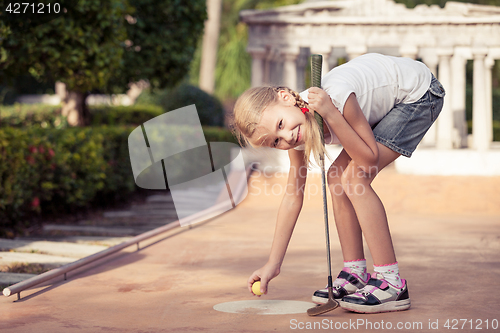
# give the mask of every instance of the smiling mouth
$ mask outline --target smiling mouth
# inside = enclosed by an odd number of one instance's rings
[[[296,143],[298,143],[300,139],[300,133],[301,135],[300,130],[300,125],[298,128],[297,134]]]

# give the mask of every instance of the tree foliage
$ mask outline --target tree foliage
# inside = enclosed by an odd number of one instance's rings
[[[6,1],[0,0],[0,84],[8,79],[28,72],[37,78],[56,80],[66,83],[68,90],[84,92],[96,89],[103,91],[119,90],[124,92],[128,83],[142,79],[149,80],[154,86],[163,87],[172,86],[183,78],[188,69],[199,37],[203,29],[203,23],[206,18],[205,0],[182,1],[178,0],[57,0],[64,6],[64,11],[47,19],[42,15],[29,17],[23,14],[11,15],[5,11]]]
[[[83,91],[104,87],[113,74],[121,65],[121,60],[123,53],[122,43],[126,36],[123,20],[126,10],[125,4],[120,0],[110,0],[103,2],[96,0],[83,0],[72,3],[68,2],[64,4],[66,10],[46,23],[43,15],[33,17],[27,21],[23,14],[10,14],[4,11],[2,15],[8,25],[3,27],[5,34],[1,41],[2,61],[0,67],[2,81],[28,72],[37,79],[46,79],[59,80],[67,84],[68,90]]]
[[[126,31],[127,39],[124,47],[123,64],[120,68],[120,74],[109,82],[114,86],[122,87],[131,82],[135,82],[146,78],[154,88],[171,87],[183,79],[189,69],[199,38],[203,32],[204,22],[207,17],[205,0],[192,0],[188,1],[170,0],[129,0],[132,11],[126,18]]]

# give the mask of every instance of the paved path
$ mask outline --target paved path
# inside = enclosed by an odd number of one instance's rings
[[[213,306],[219,303],[258,299],[246,290],[246,280],[251,273],[266,262],[272,238],[275,217],[286,178],[266,178],[257,175],[251,178],[249,197],[235,209],[205,224],[200,224],[193,228],[178,229],[151,240],[151,245],[137,251],[132,248],[83,273],[69,275],[67,281],[59,281],[24,292],[20,301],[13,297],[0,297],[0,331],[5,332],[205,332],[280,332],[309,331],[316,325],[317,331],[341,331],[364,332],[382,331],[382,327],[402,325],[408,327],[407,332],[449,332],[444,326],[447,322],[463,332],[471,332],[470,326],[481,327],[483,332],[496,332],[490,327],[500,320],[500,300],[498,278],[500,271],[500,192],[500,178],[442,177],[407,177],[386,169],[373,184],[386,204],[398,259],[403,277],[408,279],[412,308],[405,312],[367,315],[355,314],[339,309],[313,319],[304,314],[260,315],[251,312],[237,314],[214,311]],[[269,294],[260,299],[309,301],[312,292],[326,284],[326,262],[320,194],[312,191],[320,185],[319,177],[315,176],[307,182],[308,194],[280,274],[271,284]],[[341,270],[342,261],[338,240],[332,226],[332,254],[334,272]],[[366,250],[369,268],[372,260]],[[438,330],[428,328],[437,324]],[[486,330],[486,319],[490,329]]]

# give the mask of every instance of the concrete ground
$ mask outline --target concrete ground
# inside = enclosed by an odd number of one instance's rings
[[[83,272],[69,274],[67,281],[58,280],[22,293],[20,302],[14,296],[0,298],[0,331],[5,332],[206,332],[370,331],[399,330],[409,332],[444,332],[454,328],[464,332],[480,329],[484,332],[500,331],[500,288],[498,277],[500,273],[500,177],[442,177],[401,175],[388,168],[379,175],[373,185],[385,204],[402,276],[408,280],[412,308],[403,312],[366,315],[348,312],[340,308],[319,317],[309,317],[305,314],[259,315],[257,311],[227,313],[214,310],[214,305],[245,300],[280,300],[309,302],[314,290],[324,287],[327,277],[323,219],[319,175],[312,175],[307,184],[306,200],[279,276],[271,282],[268,295],[258,298],[248,292],[246,282],[249,275],[266,262],[273,235],[276,215],[286,178],[279,175],[269,178],[257,173],[251,177],[248,197],[235,209],[208,222],[189,228],[178,229],[153,239],[138,252],[133,247]],[[341,252],[331,216],[333,270],[336,275],[342,266]],[[366,249],[368,265],[372,264],[368,249]]]

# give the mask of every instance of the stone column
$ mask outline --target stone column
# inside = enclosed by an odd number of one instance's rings
[[[298,57],[296,62],[297,64],[297,91],[300,92],[306,89],[305,82],[306,84],[306,68],[310,60],[309,54],[305,52],[301,52]]]
[[[451,100],[451,107],[453,116],[455,133],[453,139],[453,146],[457,148],[467,147],[467,134],[466,112],[465,113],[466,105],[466,67],[467,59],[457,54],[454,54],[451,60],[452,74],[451,94],[454,98],[449,98],[448,91],[445,99]]]
[[[472,49],[474,62],[473,69],[473,127],[472,131],[473,137],[473,145],[476,150],[483,151],[487,150],[489,147],[489,142],[487,112],[486,110],[487,106],[485,89],[486,79],[486,71],[485,58],[487,53],[487,49],[483,47],[477,47]]]
[[[352,45],[346,47],[346,52],[348,55],[349,60],[351,60],[357,57],[366,53],[367,53],[367,46],[365,45]]]
[[[274,81],[277,79],[271,77],[271,75],[272,70],[275,66],[275,61],[280,58],[279,57],[279,51],[275,48],[270,48],[268,53],[264,61],[265,61],[264,68],[264,83],[267,84],[275,84],[277,83],[272,80],[275,79]]]
[[[437,148],[442,149],[449,149],[453,148],[453,116],[451,108],[451,99],[453,98],[451,88],[452,84],[451,79],[451,75],[450,60],[453,54],[453,48],[449,47],[450,48],[442,48],[438,50],[439,66],[439,80],[447,92],[447,98],[445,98],[443,108],[439,117],[439,121],[437,124]]]
[[[284,60],[283,75],[283,83],[285,86],[295,90],[297,89],[297,66],[296,61],[298,57],[299,53],[299,48],[290,48],[282,50]]]
[[[424,137],[422,141],[422,146],[436,146],[437,140],[437,125],[440,119],[438,118],[436,121],[430,128]],[[423,61],[430,70],[433,75],[437,77],[437,71],[438,59],[437,55],[429,55],[423,57]]]
[[[265,48],[256,47],[254,48],[248,48],[246,52],[249,52],[252,57],[252,63],[251,84],[252,87],[261,86],[265,83],[264,82],[265,60],[266,52]]]
[[[338,57],[334,56],[336,57],[331,58],[331,60],[330,64],[331,68],[330,70],[338,66],[338,61],[339,57]]]
[[[331,53],[332,52],[324,52],[323,55],[322,73],[322,76],[326,75],[332,68],[330,65],[329,60]]]
[[[437,55],[427,55],[422,58],[423,61],[430,70],[435,77],[437,77],[437,67],[439,60]]]
[[[402,45],[399,50],[401,56],[403,57],[407,57],[415,60],[417,58],[418,52],[418,47],[414,45]]]
[[[311,54],[321,54],[322,56],[322,76],[326,75],[330,70],[331,69],[330,67],[329,60],[331,53],[331,48],[329,47],[321,47],[323,48],[316,47],[312,47],[311,50]]]
[[[492,69],[495,63],[494,59],[490,57],[486,57],[485,62],[485,75],[486,79],[485,83],[486,105],[486,112],[487,126],[486,128],[488,136],[488,140],[489,144],[493,141],[493,117],[492,94]]]

